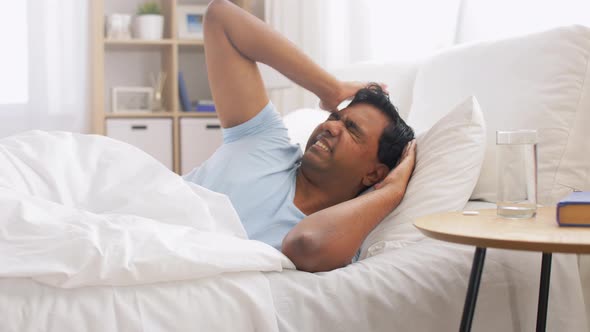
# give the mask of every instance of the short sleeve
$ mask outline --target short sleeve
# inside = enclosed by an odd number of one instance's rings
[[[229,128],[222,129],[224,143],[226,144],[236,141],[245,137],[267,135],[277,136],[277,134],[288,137],[288,133],[280,115],[276,110],[274,105],[270,102],[255,116],[251,119],[239,125]]]

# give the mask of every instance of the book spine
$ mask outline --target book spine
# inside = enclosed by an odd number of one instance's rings
[[[183,110],[183,111],[187,112],[191,110],[191,104],[188,95],[184,79],[181,71],[178,74],[178,79],[179,95]]]
[[[583,227],[590,227],[590,224],[580,223],[571,223],[563,222],[561,219],[561,215],[560,213],[562,208],[563,208],[570,205],[577,205],[588,204],[584,202],[567,202],[561,201],[557,203],[556,210],[556,220],[559,226]]]
[[[215,112],[215,106],[211,105],[197,105],[196,110],[196,111],[203,112]]]

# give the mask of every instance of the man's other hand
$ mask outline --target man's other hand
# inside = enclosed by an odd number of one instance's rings
[[[387,187],[393,187],[395,191],[399,191],[403,194],[405,191],[415,166],[416,152],[416,140],[414,139],[407,144],[396,167],[386,176],[384,180],[378,183],[373,187],[377,190]]]

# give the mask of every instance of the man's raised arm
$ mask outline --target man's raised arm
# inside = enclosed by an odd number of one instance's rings
[[[209,5],[205,16],[204,28],[205,51],[209,83],[220,121],[224,128],[236,126],[254,117],[269,102],[260,73],[255,62],[262,62],[274,68],[296,83],[315,94],[323,101],[327,108],[336,108],[334,104],[346,98],[351,92],[344,91],[346,86],[316,64],[287,39],[259,19],[226,0],[213,0]]]

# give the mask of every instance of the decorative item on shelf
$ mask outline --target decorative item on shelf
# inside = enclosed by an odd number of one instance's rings
[[[157,2],[146,2],[146,3],[139,5],[137,14],[135,18],[134,27],[134,37],[139,39],[150,40],[158,40],[163,38],[164,18],[161,13],[160,7]]]
[[[197,102],[193,103],[193,107],[190,111],[201,112],[215,112],[215,106],[213,101],[211,100],[198,100]]]
[[[183,76],[182,72],[178,72],[178,84],[179,96],[182,108],[182,112],[183,111],[187,112],[191,110],[191,105],[190,100],[188,96],[188,92],[186,86]]]
[[[154,91],[152,103],[152,111],[154,112],[163,111],[162,95],[163,89],[165,82],[167,76],[165,72],[159,72],[156,77],[153,73],[150,77],[152,85],[153,91]]]
[[[203,5],[178,5],[177,8],[178,28],[177,26],[178,36],[179,39],[203,39],[203,19],[207,6]]]
[[[153,88],[149,87],[112,87],[112,113],[123,112],[152,112]]]
[[[130,27],[132,15],[126,14],[113,13],[108,15],[106,19],[106,37],[109,39],[130,39],[131,37]]]

